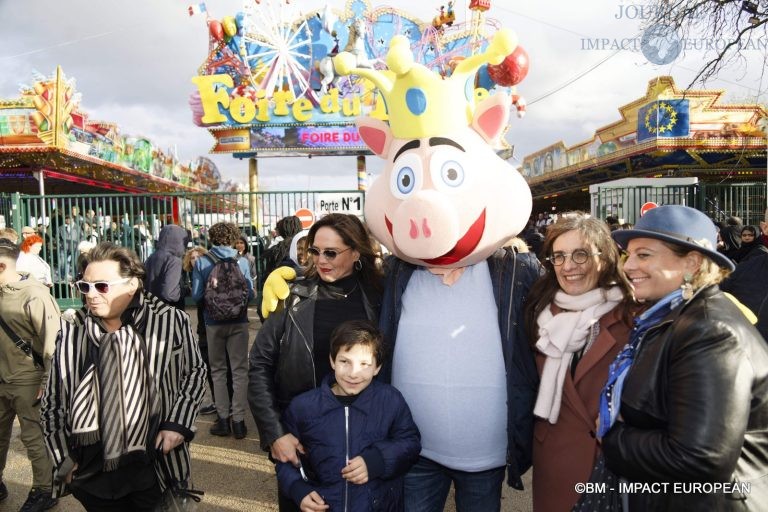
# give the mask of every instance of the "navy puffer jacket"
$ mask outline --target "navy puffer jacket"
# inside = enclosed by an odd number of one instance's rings
[[[417,460],[421,449],[419,432],[403,397],[394,387],[374,380],[358,397],[351,406],[345,407],[333,394],[330,387],[336,381],[331,373],[324,380],[321,386],[297,396],[284,413],[283,421],[286,429],[299,439],[308,454],[302,459],[307,481],[303,480],[299,470],[289,463],[277,463],[277,475],[281,490],[298,504],[311,491],[317,491],[332,510],[361,512],[379,510],[398,512],[403,509],[403,476]],[[360,485],[349,483],[340,475],[347,461],[359,455],[365,460],[369,476],[368,483]]]

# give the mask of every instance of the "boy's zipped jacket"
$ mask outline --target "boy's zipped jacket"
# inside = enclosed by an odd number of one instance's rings
[[[333,375],[327,375],[320,387],[297,396],[284,413],[283,422],[287,430],[299,439],[306,451],[302,465],[307,480],[303,479],[300,469],[289,463],[277,463],[278,481],[282,492],[299,504],[304,497],[312,491],[317,491],[333,511],[363,512],[371,510],[402,510],[403,488],[402,477],[417,460],[421,449],[419,432],[403,397],[394,387],[374,380],[350,406],[343,405],[330,390],[335,380]],[[359,455],[365,460],[369,478],[366,484],[358,485],[349,483],[340,475],[348,460]]]

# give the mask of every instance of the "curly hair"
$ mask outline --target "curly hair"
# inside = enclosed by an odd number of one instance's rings
[[[139,288],[142,288],[145,275],[145,270],[139,257],[134,251],[126,247],[119,246],[111,242],[102,242],[97,245],[84,256],[86,261],[86,268],[89,263],[105,261],[114,261],[118,263],[120,276],[125,277],[136,277],[139,281]]]
[[[217,222],[208,229],[208,235],[211,243],[215,246],[225,246],[232,247],[240,236],[240,231],[234,223],[228,222]]]

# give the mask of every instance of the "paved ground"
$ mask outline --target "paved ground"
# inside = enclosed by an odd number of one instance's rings
[[[217,511],[277,511],[276,498],[276,484],[273,467],[259,448],[256,430],[251,417],[246,418],[248,436],[242,440],[236,440],[232,437],[223,438],[210,435],[208,431],[214,416],[200,416],[197,422],[198,432],[192,446],[194,486],[205,491],[203,500],[198,508],[198,512]],[[17,511],[25,499],[31,483],[31,470],[26,458],[26,452],[18,436],[19,432],[17,423],[13,433],[8,461],[4,474],[4,479],[10,494],[7,500],[0,502],[0,512]],[[530,486],[530,471],[524,478],[526,492],[515,491],[505,486],[502,508],[505,512],[527,512],[531,510]],[[71,496],[60,500],[59,505],[52,510],[59,512],[80,512],[84,510]],[[253,338],[260,324],[254,312],[251,327]],[[445,510],[447,512],[455,512],[451,496]]]

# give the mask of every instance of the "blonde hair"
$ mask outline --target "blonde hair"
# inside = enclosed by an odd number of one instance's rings
[[[675,254],[681,258],[692,252],[698,252],[702,257],[702,262],[698,271],[693,277],[690,283],[694,291],[698,290],[707,286],[718,284],[730,275],[732,271],[719,265],[705,254],[673,243],[665,242],[661,242],[666,246]]]
[[[186,272],[190,272],[193,270],[192,263],[192,255],[195,253],[199,253],[200,256],[204,256],[208,253],[207,249],[201,246],[195,246],[186,251],[182,259],[182,269]]]

